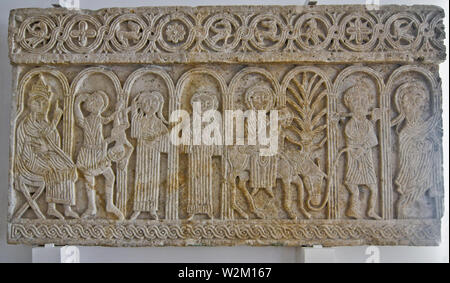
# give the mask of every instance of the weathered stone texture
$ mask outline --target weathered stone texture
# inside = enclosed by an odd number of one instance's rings
[[[129,246],[195,245],[404,245],[435,245],[439,244],[444,195],[442,169],[442,96],[438,64],[445,60],[443,9],[431,6],[383,6],[368,11],[366,6],[252,6],[226,7],[150,7],[71,11],[63,9],[20,9],[11,11],[9,29],[10,57],[13,70],[8,237],[9,243]],[[170,133],[179,124],[169,119],[174,110],[183,110],[194,118],[196,101],[205,110],[215,110],[223,116],[227,110],[261,110],[268,116],[278,110],[278,150],[275,155],[261,156],[263,144],[175,145],[170,140]],[[236,132],[223,120],[218,128],[223,139]],[[252,124],[247,117],[244,138],[251,136]]]

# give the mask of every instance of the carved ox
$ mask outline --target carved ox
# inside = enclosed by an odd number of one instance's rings
[[[317,164],[311,159],[307,153],[300,151],[291,151],[287,153],[280,153],[278,157],[277,177],[281,182],[284,195],[283,198],[283,207],[290,218],[296,220],[298,216],[292,211],[291,202],[290,184],[297,186],[298,196],[298,210],[307,218],[312,217],[305,208],[304,203],[306,203],[306,208],[311,211],[319,211],[324,208],[328,200],[328,193],[321,202],[321,190],[323,182],[327,177]],[[248,169],[250,156],[246,153],[245,148],[229,148],[227,160],[231,169],[228,175],[227,180],[230,185],[231,191],[231,204],[233,209],[244,218],[248,220],[248,214],[236,203],[236,188],[241,191],[247,202],[250,212],[254,213],[258,218],[265,218],[264,214],[256,206],[253,199],[255,191],[250,194],[247,188],[246,184],[249,179]],[[306,191],[306,201],[303,196],[304,190]]]

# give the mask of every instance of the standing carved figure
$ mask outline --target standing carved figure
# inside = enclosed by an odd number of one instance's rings
[[[110,161],[107,156],[107,148],[108,144],[103,135],[103,125],[110,123],[116,116],[117,112],[107,118],[101,116],[108,106],[109,100],[107,94],[102,91],[96,91],[90,94],[85,93],[78,95],[75,101],[75,113],[76,122],[83,131],[83,142],[77,157],[77,166],[82,172],[86,181],[86,186],[88,201],[88,209],[83,213],[83,217],[88,217],[95,216],[97,212],[96,203],[95,178],[103,174],[105,181],[106,211],[112,213],[117,216],[120,220],[124,220],[124,214],[113,204],[113,195],[115,176]],[[81,103],[84,103],[84,108],[89,114],[85,117],[81,110]]]
[[[47,214],[64,220],[64,217],[56,208],[56,204],[62,204],[64,207],[64,215],[67,217],[79,218],[78,214],[73,211],[70,207],[75,205],[75,188],[74,184],[77,178],[76,168],[73,162],[68,155],[61,150],[60,145],[60,137],[56,128],[62,116],[62,111],[59,107],[58,102],[56,104],[52,121],[48,122],[48,114],[51,104],[51,99],[52,93],[49,86],[46,85],[41,75],[33,86],[29,95],[28,104],[29,113],[19,123],[17,131],[17,156],[15,164],[19,173],[18,181],[18,185],[21,191],[27,196],[30,194],[25,186],[33,184],[39,184],[46,187],[46,199],[48,206]]]
[[[211,219],[213,219],[213,201],[212,197],[213,191],[213,167],[212,158],[213,156],[222,155],[222,146],[218,145],[207,145],[203,143],[199,145],[194,144],[186,146],[185,150],[188,155],[189,172],[188,189],[188,199],[187,208],[188,220],[192,220],[196,214],[206,214]],[[191,104],[194,111],[201,111],[201,113],[192,113],[197,116],[201,117],[206,111],[217,111],[219,104],[217,98],[213,93],[205,90],[200,90],[193,95],[191,99]],[[202,120],[201,129],[203,129],[206,121]],[[194,106],[195,103],[199,103],[200,109]]]
[[[151,92],[144,92],[135,97],[132,103],[132,108],[131,137],[137,139],[136,152],[136,163],[133,213],[131,217],[132,220],[136,219],[141,212],[148,212],[152,218],[157,219],[160,184],[160,157],[162,152],[167,153],[169,145],[167,123],[162,113],[164,104],[164,98],[161,93],[157,91]]]
[[[276,184],[277,163],[277,159],[276,155],[268,156],[262,156],[261,151],[262,145],[258,144],[254,146],[249,145],[249,149],[252,153],[250,159],[250,187],[253,188],[252,195],[256,195],[259,190],[261,189],[265,190],[270,197],[274,197],[273,188]],[[275,97],[270,87],[257,85],[248,90],[246,94],[246,102],[248,107],[252,110],[259,111],[264,111],[267,115],[275,104]],[[251,124],[255,122],[250,119],[248,121],[248,136],[258,136],[256,132],[257,130],[257,126]]]
[[[424,118],[429,102],[429,98],[427,90],[421,84],[415,83],[406,83],[399,87],[397,94],[398,100],[397,106],[400,114],[392,123],[394,125],[400,125],[405,122],[399,133],[399,171],[395,181],[400,196],[397,205],[398,218],[407,218],[409,214],[409,210],[414,203],[420,200],[426,191],[432,188],[439,170],[434,165],[437,158],[439,141],[435,131],[439,120],[439,116],[435,114],[427,119]]]
[[[348,217],[355,218],[359,218],[360,209],[359,196],[359,186],[364,186],[368,188],[370,194],[367,207],[367,216],[374,219],[381,219],[375,211],[378,193],[377,180],[372,154],[372,148],[378,145],[378,140],[373,122],[366,117],[369,113],[369,105],[368,100],[371,101],[372,96],[367,85],[363,84],[353,86],[347,90],[344,96],[344,103],[351,113],[351,117],[345,126],[344,132],[346,140],[347,166],[345,176],[345,183],[350,195],[349,204],[346,213]],[[373,120],[376,115],[372,115]]]

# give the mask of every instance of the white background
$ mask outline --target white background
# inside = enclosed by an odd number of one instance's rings
[[[117,248],[95,247],[80,247],[81,257],[81,262],[297,262],[299,254],[299,249],[286,247],[253,247],[241,246],[239,247],[175,247],[153,248]],[[19,245],[6,245],[7,227],[6,219],[8,202],[9,139],[10,127],[9,129],[11,97],[11,67],[9,63],[7,38],[9,10],[17,8],[34,7],[47,8],[58,1],[42,0],[2,0],[0,12],[0,146],[0,262],[31,262],[31,247]],[[448,177],[449,111],[449,69],[448,60],[440,66],[440,72],[443,82],[444,160],[444,169],[446,196],[445,202],[446,208],[442,228],[442,244],[438,247],[380,247],[380,262],[449,262],[449,214],[448,209],[449,181]],[[81,9],[98,9],[106,7],[121,7],[154,6],[162,5],[169,6],[179,5],[186,6],[223,5],[303,5],[306,0],[300,0],[216,1],[167,0],[161,1],[154,1],[136,0],[132,1],[116,0],[80,0]],[[448,59],[449,34],[448,25],[449,2],[444,0],[426,0],[418,1],[396,0],[380,0],[379,4],[394,4],[409,5],[414,4],[437,5],[445,9],[446,38],[447,54]],[[336,249],[336,256],[338,261],[349,262],[364,262],[369,257],[365,253],[367,247],[341,247]],[[332,1],[318,0],[318,4],[365,4],[366,1],[347,0],[343,1]]]

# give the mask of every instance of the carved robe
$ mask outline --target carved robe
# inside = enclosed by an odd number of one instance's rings
[[[260,149],[268,147],[270,145],[259,145],[257,139],[257,145],[253,146],[249,146],[250,152],[252,152],[250,156],[250,187],[255,188],[265,188],[269,190],[276,185],[276,180],[278,164],[278,158],[276,155],[270,156],[261,156]],[[257,137],[257,127],[250,118],[248,121],[248,134]]]
[[[132,120],[131,136],[137,139],[136,154],[135,187],[134,185],[134,211],[146,211],[154,213],[158,210],[159,191],[160,181],[160,152],[168,152],[169,143],[168,136],[168,129],[159,118],[152,116],[152,117],[136,115]]]
[[[213,216],[213,206],[212,193],[213,189],[212,185],[213,175],[213,168],[212,159],[213,155],[222,155],[222,149],[220,146],[210,145],[212,146],[204,145],[193,145],[191,146],[187,146],[189,167],[190,173],[188,183],[188,196],[187,213],[192,215],[195,214],[208,214],[209,216]]]
[[[17,131],[17,154],[16,165],[21,176],[32,181],[41,181],[45,182],[46,192],[46,202],[68,205],[75,205],[75,190],[74,183],[77,179],[77,175],[75,165],[71,160],[60,148],[60,138],[56,129],[53,129],[46,135],[42,132],[51,125],[45,120],[34,120],[31,116],[27,116],[19,125]]]
[[[371,184],[376,184],[377,182],[374,163],[372,156],[372,148],[376,146],[378,142],[374,126],[369,120],[365,118],[361,120],[352,117],[345,126],[345,134],[348,148],[347,167],[345,178],[345,182],[348,184],[362,185]]]
[[[401,131],[399,135],[399,158],[399,172],[395,181],[404,195],[412,195],[412,200],[417,200],[424,192],[432,187],[437,174],[433,165],[435,164],[435,155],[434,148],[436,143],[433,139],[432,135],[429,134],[435,127],[437,119],[432,118],[425,122],[420,124],[412,124],[407,123]]]
[[[107,156],[107,144],[103,136],[103,117],[95,117],[92,119],[86,118],[82,118],[77,121],[83,130],[83,143],[80,149],[77,159],[77,167],[85,174],[91,176],[96,176],[102,173],[107,168],[110,166],[110,162]]]

